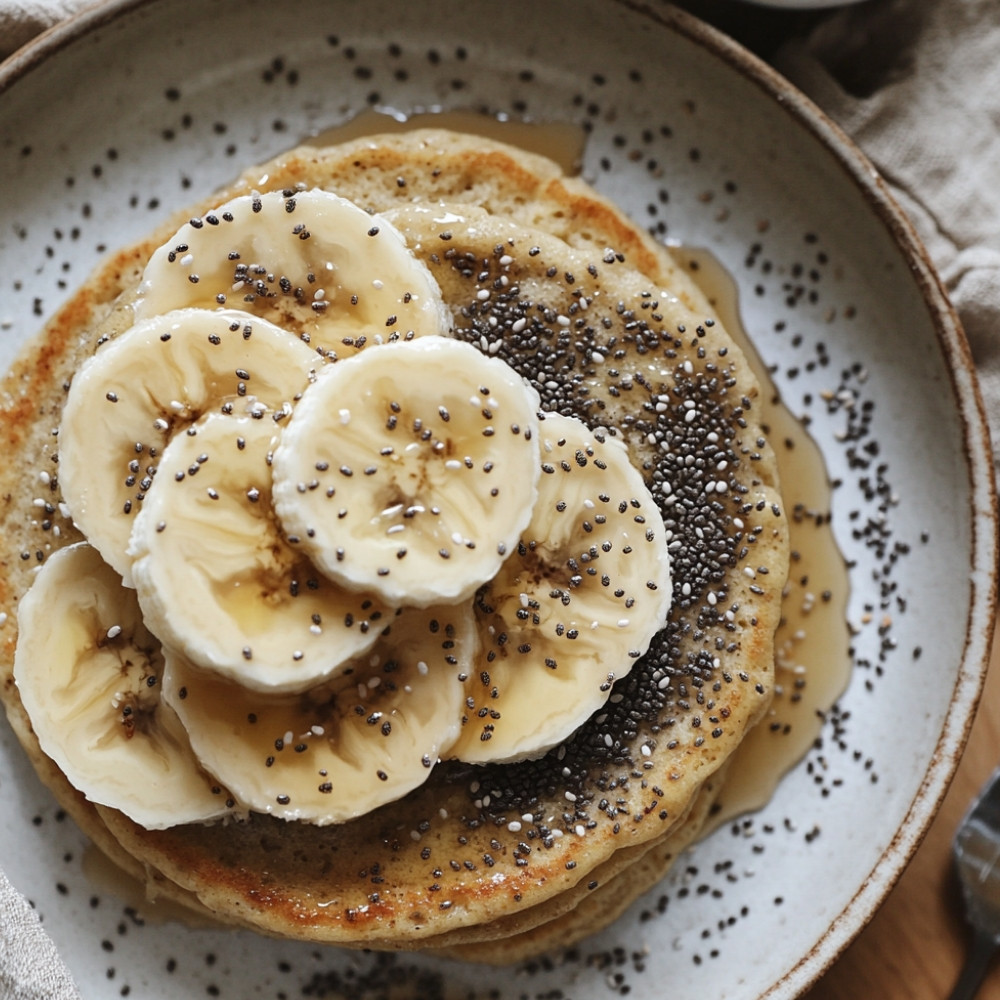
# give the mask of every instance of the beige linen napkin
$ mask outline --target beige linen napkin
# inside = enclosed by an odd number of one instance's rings
[[[831,15],[805,41],[788,44],[777,56],[776,67],[842,126],[875,164],[919,232],[959,314],[971,346],[992,427],[995,464],[1000,460],[1000,4],[995,0],[872,0]]]
[[[54,944],[43,929],[36,913],[0,870],[0,996],[5,1000],[80,1000],[80,995],[57,955]]]
[[[0,59],[5,58],[42,31],[75,13],[83,8],[92,4],[94,0],[0,0]]]

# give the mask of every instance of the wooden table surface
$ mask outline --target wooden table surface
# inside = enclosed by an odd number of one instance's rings
[[[964,755],[941,810],[904,873],[874,918],[807,995],[805,1000],[943,1000],[950,994],[971,937],[963,916],[960,892],[951,862],[951,844],[955,829],[980,787],[1000,761],[1000,633],[998,629],[985,688]],[[993,966],[980,993],[982,1000],[1000,999],[1000,959]]]

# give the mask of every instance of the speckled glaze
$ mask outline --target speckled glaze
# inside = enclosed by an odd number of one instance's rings
[[[820,739],[763,811],[719,829],[607,931],[563,956],[504,972],[407,956],[369,956],[170,922],[100,876],[86,843],[37,781],[6,723],[0,723],[0,865],[34,903],[86,998],[317,997],[601,998],[614,995],[681,1000],[788,999],[800,995],[861,928],[896,879],[934,814],[957,763],[982,683],[994,613],[997,549],[992,468],[972,365],[958,323],[916,238],[868,163],[801,95],[733,43],[667,6],[593,0],[498,5],[475,1],[440,9],[383,0],[361,4],[324,0],[252,7],[229,0],[123,0],[105,4],[48,34],[0,67],[0,364],[5,365],[107,250],[142,236],[169,213],[230,180],[239,171],[371,107],[403,112],[451,107],[582,126],[587,135],[583,174],[661,238],[710,249],[738,281],[744,320],[791,410],[807,419],[833,478],[833,525],[851,568],[852,684],[824,722]]]

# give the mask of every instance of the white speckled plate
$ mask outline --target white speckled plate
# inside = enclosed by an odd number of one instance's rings
[[[800,95],[743,51],[693,20],[656,5],[652,14],[612,0],[467,2],[433,6],[390,0],[305,0],[292,4],[249,4],[235,0],[118,0],[59,28],[0,67],[0,364],[4,364],[109,248],[138,238],[168,213],[231,179],[236,172],[366,108],[468,108],[586,126],[585,176],[664,237],[710,248],[733,274],[741,289],[744,318],[792,410],[808,416],[835,480],[833,524],[851,566],[854,677],[813,748],[762,812],[717,832],[608,931],[558,960],[501,973],[414,957],[378,958],[141,918],[125,895],[99,878],[84,841],[37,782],[5,722],[0,724],[0,865],[36,906],[87,1000],[117,996],[161,1000],[204,996],[277,1000],[314,996],[514,998],[658,998],[666,982],[673,1000],[794,997],[804,990],[862,926],[892,885],[934,814],[961,751],[984,672],[993,613],[996,542],[991,464],[968,351],[931,268],[870,166]]]

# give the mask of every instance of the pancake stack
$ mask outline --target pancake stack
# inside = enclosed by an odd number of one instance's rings
[[[95,844],[150,890],[228,923],[271,935],[375,949],[422,949],[477,961],[507,963],[571,943],[605,925],[663,874],[708,818],[732,754],[768,707],[774,684],[774,638],[788,566],[788,532],[773,455],[760,425],[759,384],[700,291],[666,251],[598,193],[548,160],[479,136],[425,129],[316,148],[302,147],[248,171],[233,184],[106,261],[26,350],[4,381],[1,529],[9,544],[0,571],[0,607],[25,611],[0,652],[0,689],[12,725],[42,778]],[[390,356],[399,345],[422,342],[420,323],[511,373],[528,389],[544,457],[564,419],[582,427],[586,438],[565,467],[620,453],[644,484],[642,524],[666,576],[648,589],[671,592],[650,635],[632,639],[630,612],[620,612],[621,654],[601,653],[586,713],[552,741],[539,734],[574,697],[549,681],[578,669],[569,652],[534,688],[523,687],[529,655],[497,639],[491,585],[479,580],[472,595],[441,597],[443,607],[472,609],[496,672],[466,657],[457,625],[447,640],[467,695],[456,727],[398,796],[364,807],[332,806],[317,819],[246,795],[181,733],[176,739],[210,792],[206,814],[172,826],[122,805],[146,790],[130,789],[118,803],[75,786],[44,739],[47,686],[32,681],[51,666],[30,635],[30,588],[59,549],[86,551],[87,579],[103,579],[109,600],[142,604],[130,640],[143,650],[146,692],[114,710],[112,730],[128,752],[165,691],[198,748],[184,675],[193,692],[215,668],[169,666],[176,652],[158,622],[186,614],[142,571],[141,556],[156,544],[132,542],[121,567],[90,549],[89,510],[62,484],[74,478],[69,442],[97,432],[62,423],[82,365],[154,315],[182,307],[220,311],[245,330],[274,326],[311,351],[303,386],[277,418],[294,427],[327,369]],[[217,282],[204,271],[186,276],[160,303],[147,266],[157,251],[179,267],[240,207],[279,197],[291,217],[317,191],[330,192],[367,213],[370,234],[398,233],[444,307],[362,324],[281,283],[278,271],[246,272],[233,257]],[[539,601],[570,602],[603,565],[596,545],[570,556],[571,582],[544,585]],[[343,696],[335,677],[325,676],[265,696],[313,706]],[[503,557],[531,566],[547,540],[522,523]],[[263,521],[289,545],[295,484]],[[172,485],[139,471],[129,515]],[[532,746],[497,751],[518,717],[531,718]],[[402,629],[392,601],[365,625],[372,634]],[[90,645],[104,654],[121,635],[122,624],[105,619]],[[227,407],[257,384],[238,371]],[[43,525],[36,502],[42,472],[50,518]],[[647,592],[623,599],[637,622]],[[167,505],[161,521],[169,532],[178,507]],[[539,606],[523,593],[523,621]],[[331,737],[320,725],[308,748]]]

